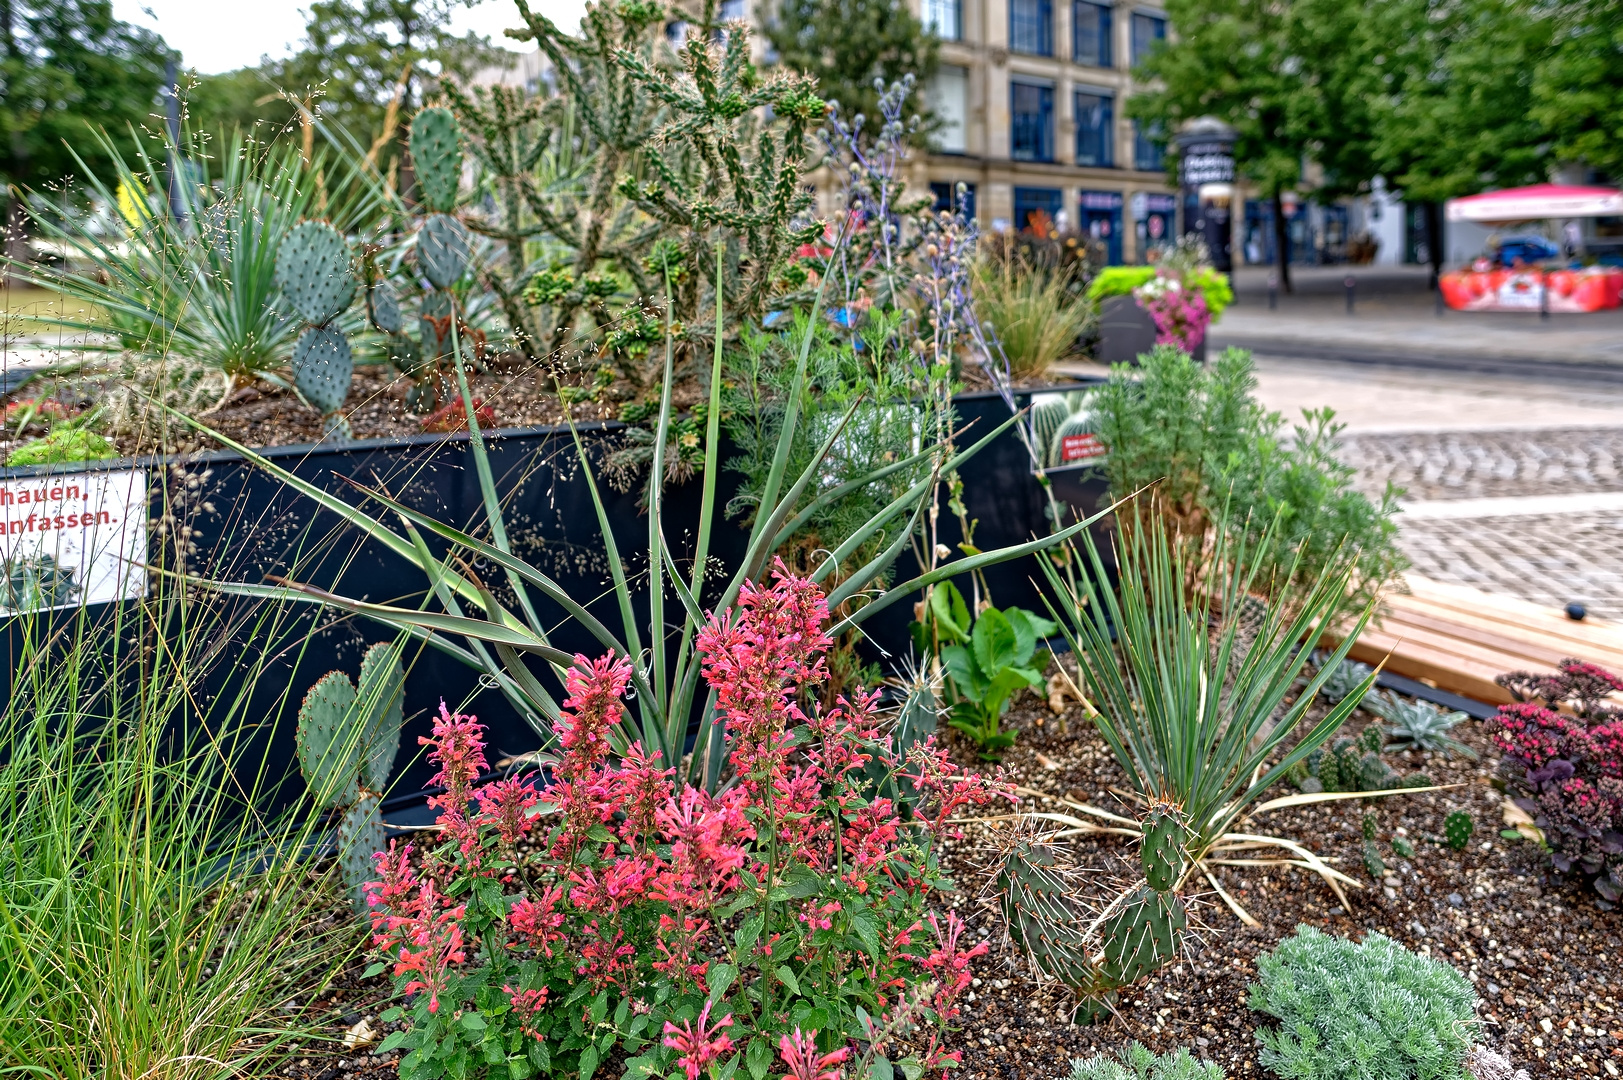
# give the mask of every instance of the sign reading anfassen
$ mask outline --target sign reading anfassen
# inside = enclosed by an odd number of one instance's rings
[[[142,469],[46,476],[0,480],[0,612],[11,614],[110,602],[144,596],[146,587],[147,533],[147,473]]]

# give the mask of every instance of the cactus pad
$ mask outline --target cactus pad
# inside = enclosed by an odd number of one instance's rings
[[[308,692],[299,710],[296,745],[301,770],[312,793],[321,804],[328,807],[351,805],[360,794],[356,776],[354,747],[349,745],[347,719],[355,703],[355,687],[343,672],[333,671],[322,677]]]
[[[1372,752],[1366,752],[1360,760],[1358,774],[1358,791],[1376,791],[1387,790],[1401,786],[1401,776],[1377,754]]]
[[[1178,808],[1170,804],[1158,803],[1151,806],[1142,823],[1141,863],[1150,888],[1158,892],[1165,892],[1173,888],[1183,873],[1186,860],[1185,847],[1189,838],[1189,831]]]
[[[1379,878],[1386,872],[1386,866],[1379,853],[1375,841],[1371,839],[1366,839],[1362,846],[1364,866],[1369,874],[1375,878]]]
[[[1385,741],[1383,733],[1379,725],[1372,723],[1365,727],[1358,737],[1358,745],[1367,752],[1379,754],[1385,746]]]
[[[1469,842],[1474,831],[1474,820],[1467,811],[1454,811],[1444,819],[1444,834],[1449,846],[1457,850],[1463,850]]]
[[[341,407],[348,393],[353,372],[353,356],[347,339],[334,328],[312,327],[301,336],[295,346],[292,363],[296,385],[307,401],[325,415],[333,414]]]
[[[381,797],[373,794],[363,794],[340,818],[336,832],[337,855],[347,891],[357,912],[365,916],[368,906],[363,886],[377,877],[374,854],[387,846],[387,837],[380,813]]]
[[[402,712],[404,675],[398,649],[391,643],[379,643],[370,647],[362,659],[357,697],[360,707],[366,710],[367,721],[361,736],[361,755],[360,781],[366,792],[381,793],[387,784],[397,752],[403,720]]]
[[[1073,897],[1074,888],[1056,868],[1053,850],[1045,843],[1023,841],[1016,844],[1005,857],[996,881],[1011,940],[1025,950],[1039,969],[1073,987],[1088,985],[1095,975],[1079,930],[1085,924],[1084,911]]]
[[[380,280],[369,288],[367,294],[368,316],[375,328],[386,334],[392,335],[400,333],[404,325],[403,317],[398,298],[391,284],[386,280]]]
[[[448,212],[454,208],[461,177],[463,158],[460,127],[451,111],[442,107],[430,107],[420,111],[412,121],[409,142],[415,173],[424,202],[430,210],[442,213]]]
[[[1414,857],[1415,850],[1412,844],[1406,837],[1396,836],[1391,839],[1391,846],[1394,854],[1403,859],[1410,859]]]
[[[1187,926],[1187,917],[1181,900],[1176,896],[1144,887],[1136,891],[1124,906],[1106,920],[1102,928],[1104,958],[1101,968],[1105,976],[1120,985],[1128,985],[1160,968],[1176,955]]]
[[[438,289],[449,289],[466,271],[470,254],[470,238],[465,226],[455,219],[444,214],[437,213],[428,216],[420,227],[417,239],[417,252],[418,264],[425,277]]]
[[[455,328],[454,301],[448,293],[433,293],[424,297],[420,307],[419,321],[421,365],[437,367],[442,362],[448,362],[452,354],[453,332]]]
[[[294,227],[283,239],[276,257],[276,278],[278,285],[302,319],[313,326],[323,326],[343,312],[354,299],[355,280],[350,261],[350,251],[341,234],[326,222],[306,221]]]

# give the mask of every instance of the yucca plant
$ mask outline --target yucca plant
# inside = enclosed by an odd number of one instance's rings
[[[1203,872],[1245,922],[1253,921],[1205,870],[1209,864],[1255,865],[1258,861],[1234,855],[1264,847],[1281,848],[1289,861],[1315,870],[1338,892],[1353,881],[1294,840],[1238,831],[1242,817],[1279,807],[1360,795],[1343,793],[1299,794],[1257,803],[1270,788],[1336,732],[1372,686],[1376,672],[1301,733],[1314,699],[1374,614],[1374,600],[1346,615],[1352,560],[1336,559],[1286,605],[1256,603],[1272,584],[1262,577],[1277,561],[1269,546],[1276,542],[1276,529],[1264,529],[1255,545],[1245,541],[1245,530],[1218,527],[1207,550],[1173,536],[1162,514],[1139,515],[1143,526],[1123,534],[1115,547],[1121,587],[1107,589],[1104,559],[1090,536],[1084,542],[1093,575],[1080,575],[1074,590],[1055,568],[1044,566],[1058,601],[1054,607],[1080,668],[1080,683],[1092,706],[1094,722],[1141,802],[1172,807],[1187,826],[1185,876]],[[1333,629],[1340,642],[1301,689],[1296,683],[1316,643]],[[1134,820],[1073,801],[1071,807],[1137,830]],[[1278,571],[1294,577],[1298,568],[1289,564]],[[1191,575],[1189,565],[1202,562],[1202,572]]]
[[[550,686],[559,685],[574,657],[558,648],[535,600],[542,597],[584,627],[607,651],[632,659],[635,705],[614,735],[619,751],[635,740],[673,764],[687,759],[689,775],[719,782],[722,731],[711,723],[713,701],[697,709],[700,674],[693,640],[707,619],[697,600],[707,585],[711,535],[716,516],[724,310],[719,297],[705,437],[702,507],[691,571],[683,574],[665,533],[662,484],[650,484],[647,505],[648,623],[640,623],[634,611],[634,589],[599,491],[588,446],[577,431],[574,445],[595,505],[620,626],[609,627],[547,574],[513,554],[491,468],[472,405],[465,366],[456,364],[458,383],[469,414],[472,453],[484,504],[488,540],[435,519],[377,489],[362,492],[382,513],[370,513],[312,485],[275,463],[218,433],[209,434],[334,513],[369,538],[420,566],[438,611],[385,605],[338,596],[309,584],[203,583],[225,592],[268,599],[314,602],[372,618],[481,670],[543,739],[550,742],[560,708]],[[761,579],[777,551],[813,516],[836,500],[923,464],[927,473],[851,530],[808,575],[815,582],[838,581],[826,594],[830,609],[870,596],[830,628],[831,634],[847,633],[887,606],[950,578],[1062,544],[1096,522],[1098,514],[1045,537],[948,563],[884,590],[881,578],[913,540],[937,482],[1018,421],[1017,414],[964,449],[938,442],[831,488],[817,489],[829,454],[863,403],[858,399],[830,429],[806,468],[791,477],[786,466],[801,422],[802,392],[821,293],[799,347],[792,391],[787,397],[771,469],[765,478],[744,559],[727,580],[713,609],[727,612],[745,582]],[[662,478],[671,425],[674,350],[668,333],[651,475]],[[476,559],[497,568],[513,591],[514,607],[504,605],[468,565]],[[430,551],[425,533],[452,545],[444,558]],[[699,724],[691,758],[686,753],[687,733],[695,720]],[[399,519],[395,529],[381,515]],[[525,657],[545,665],[538,672]]]

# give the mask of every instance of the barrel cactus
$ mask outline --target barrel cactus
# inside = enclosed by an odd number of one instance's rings
[[[322,413],[329,437],[348,438],[351,432],[340,410],[348,394],[353,372],[353,354],[345,334],[332,324],[351,304],[357,291],[349,247],[343,236],[327,222],[305,221],[294,227],[282,240],[276,259],[277,285],[307,327],[296,343],[292,358],[295,387],[308,403]]]
[[[401,734],[404,675],[398,647],[382,642],[371,647],[363,657],[358,687],[343,671],[330,671],[314,684],[301,704],[296,735],[297,753],[301,772],[316,803],[337,815],[336,845],[345,884],[358,911],[365,912],[363,885],[373,877],[372,855],[384,847],[386,840],[381,814],[382,794],[393,768]]]

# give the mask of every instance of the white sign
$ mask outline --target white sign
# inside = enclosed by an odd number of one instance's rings
[[[96,473],[62,474],[0,480],[0,611],[9,614],[97,604],[144,596],[146,587],[148,479],[144,469]]]

